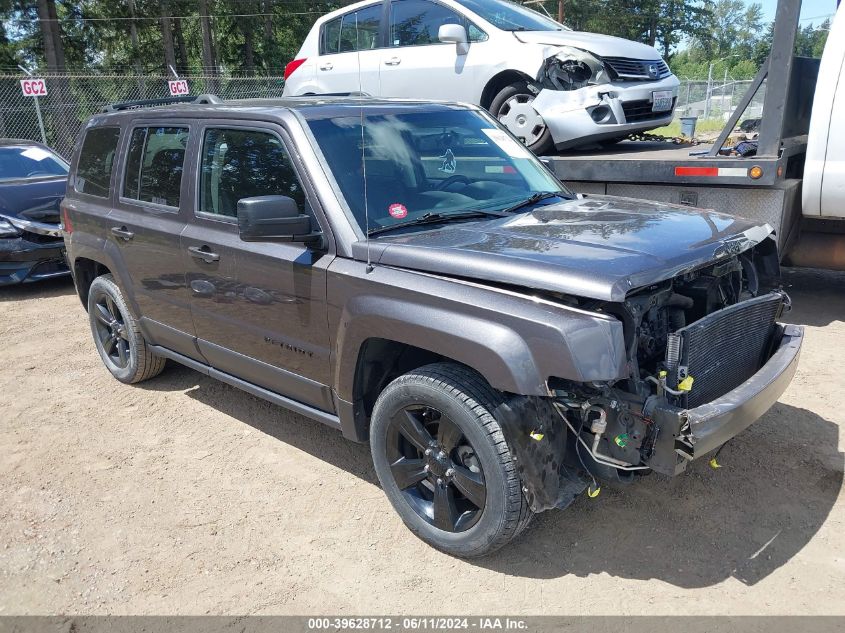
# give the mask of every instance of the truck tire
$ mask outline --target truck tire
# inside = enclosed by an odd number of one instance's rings
[[[449,363],[439,363],[426,366],[398,377],[385,388],[375,403],[370,430],[371,449],[376,473],[389,500],[409,529],[425,542],[449,554],[466,558],[486,555],[505,545],[526,527],[532,515],[522,491],[514,462],[498,423],[492,414],[502,397],[477,373],[465,367]]]
[[[137,322],[128,308],[120,290],[110,273],[96,278],[92,283],[88,295],[88,310],[89,320],[96,347],[104,364],[114,377],[123,383],[130,384],[140,382],[156,376],[162,372],[167,360],[155,355],[151,352],[143,337]]]
[[[543,118],[530,106],[536,96],[529,90],[527,81],[519,81],[508,85],[498,92],[492,101],[489,110],[513,135],[523,140],[528,149],[537,155],[541,155],[550,150],[553,143],[550,131]]]

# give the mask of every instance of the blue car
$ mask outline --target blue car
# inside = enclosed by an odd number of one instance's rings
[[[0,286],[40,280],[69,274],[64,253],[59,205],[65,193],[69,165],[64,160],[47,147],[32,141],[8,139],[0,139]]]

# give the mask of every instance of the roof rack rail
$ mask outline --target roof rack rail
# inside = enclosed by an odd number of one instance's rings
[[[108,105],[102,108],[101,112],[112,112],[138,108],[181,103],[208,104],[218,104],[224,101],[217,96],[212,94],[205,94],[197,96],[168,97],[164,98],[139,100],[120,102]]]

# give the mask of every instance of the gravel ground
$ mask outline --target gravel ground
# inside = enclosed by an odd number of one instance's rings
[[[699,460],[681,478],[647,477],[632,487],[605,488],[595,501],[582,496],[569,510],[543,513],[517,541],[497,554],[473,563],[451,558],[423,545],[404,528],[377,485],[366,446],[346,442],[339,433],[174,364],[159,377],[140,386],[125,386],[110,378],[95,352],[85,314],[68,280],[0,290],[0,614],[315,614],[319,613],[466,614],[845,614],[845,548],[842,439],[845,411],[840,369],[845,348],[845,274],[811,271],[786,271],[795,307],[788,320],[808,326],[799,373],[779,404],[723,451],[720,471]]]

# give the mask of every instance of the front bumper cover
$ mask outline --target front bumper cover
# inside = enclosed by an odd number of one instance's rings
[[[717,448],[744,430],[760,417],[779,399],[790,383],[796,371],[803,339],[803,328],[795,325],[779,325],[780,342],[771,357],[750,379],[718,399],[691,409],[680,409],[663,400],[656,405],[651,413],[651,418],[658,429],[651,458],[645,462],[655,471],[669,475],[677,475],[685,470],[688,462]]]
[[[550,131],[556,149],[562,149],[604,139],[623,137],[634,132],[657,128],[669,124],[674,116],[674,111],[668,111],[664,114],[655,114],[654,118],[645,121],[627,122],[622,104],[633,101],[651,101],[654,91],[671,91],[673,96],[677,99],[680,82],[673,74],[661,80],[652,82],[616,82],[567,91],[542,89],[532,102],[532,106],[543,118]],[[599,106],[606,106],[612,114],[604,122],[596,122],[590,113]]]
[[[36,242],[23,237],[0,239],[0,286],[17,284],[68,275],[69,271],[66,260],[63,241]]]

